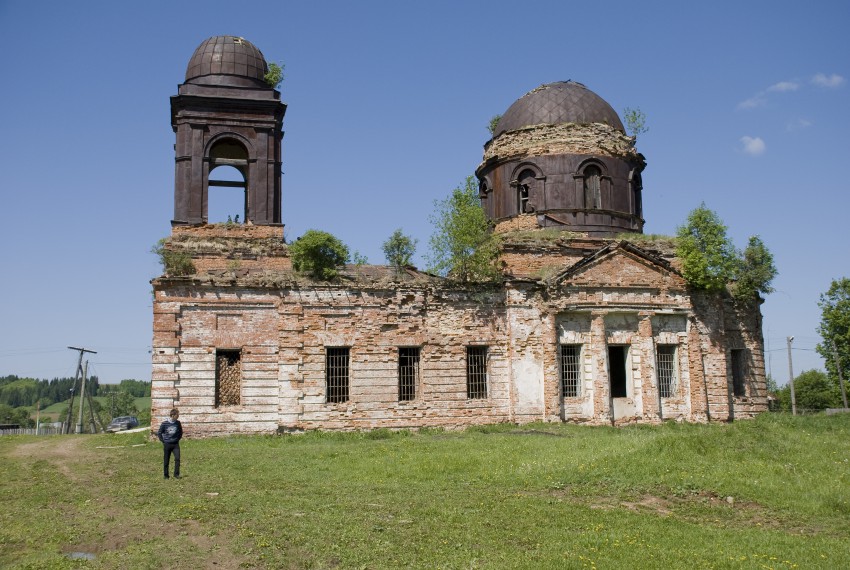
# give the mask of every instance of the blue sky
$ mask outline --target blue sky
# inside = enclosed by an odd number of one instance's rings
[[[850,137],[850,2],[572,2],[568,1],[382,2],[52,2],[0,0],[2,92],[0,149],[3,258],[0,286],[0,374],[48,378],[73,375],[77,357],[68,345],[91,347],[90,368],[104,383],[150,376],[151,300],[149,280],[160,272],[150,246],[169,233],[173,207],[173,145],[169,105],[195,48],[210,35],[242,35],[262,50],[267,60],[285,64],[282,100],[288,104],[283,145],[283,218],[290,241],[311,227],[330,231],[374,263],[383,263],[381,244],[397,227],[420,240],[416,261],[424,267],[433,204],[472,173],[480,161],[489,119],[539,84],[570,79],[584,83],[621,113],[625,107],[640,107],[650,128],[637,143],[646,158],[644,206],[647,233],[671,234],[702,201],[721,216],[737,246],[743,248],[749,235],[759,234],[775,256],[780,274],[763,308],[769,372],[783,385],[789,377],[785,338],[794,335],[794,373],[823,366],[816,352],[819,296],[834,278],[850,275],[848,224]]]

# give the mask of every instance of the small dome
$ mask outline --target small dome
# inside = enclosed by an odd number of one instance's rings
[[[565,81],[543,85],[529,92],[512,104],[498,122],[494,135],[532,125],[543,124],[575,123],[579,124],[604,123],[620,131],[625,132],[622,122],[612,107],[603,99],[580,83],[572,81]]]
[[[208,39],[199,45],[188,64],[185,78],[187,83],[246,86],[245,78],[254,81],[260,82],[265,85],[264,76],[269,69],[262,53],[250,42],[241,37],[233,36],[216,36]]]

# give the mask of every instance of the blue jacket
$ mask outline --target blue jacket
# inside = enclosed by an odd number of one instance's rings
[[[174,444],[179,442],[183,434],[182,425],[179,420],[172,420],[170,418],[161,423],[157,435],[160,441],[167,444]]]

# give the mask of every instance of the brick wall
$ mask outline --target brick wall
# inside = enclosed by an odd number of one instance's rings
[[[749,417],[766,409],[763,347],[759,307],[739,307],[720,296],[691,292],[678,274],[631,249],[612,246],[555,279],[544,282],[510,281],[504,285],[459,287],[439,280],[377,283],[351,279],[335,284],[280,280],[276,285],[259,285],[247,276],[221,282],[198,277],[155,279],[152,405],[155,424],[173,406],[179,407],[189,436],[235,433],[273,433],[279,430],[453,427],[500,422],[567,421],[598,423],[657,422],[667,418],[700,421]],[[216,353],[220,350],[239,350],[242,376],[240,405],[216,405]],[[328,403],[325,357],[328,346],[349,348],[349,400]],[[581,392],[576,398],[562,398],[560,393],[558,343],[581,344]],[[398,401],[398,347],[421,347],[416,399]],[[466,382],[466,347],[487,346],[487,398],[468,398]],[[655,353],[658,343],[677,347],[676,391],[670,397],[659,398]],[[611,399],[609,346],[626,346],[627,398]],[[736,398],[732,395],[729,365],[730,349],[744,349],[749,354],[747,395]]]

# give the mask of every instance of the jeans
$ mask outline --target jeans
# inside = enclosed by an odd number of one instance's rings
[[[164,449],[164,458],[163,463],[164,477],[169,478],[169,464],[171,455],[174,454],[174,477],[180,477],[180,451],[179,442],[177,443],[163,443]]]

